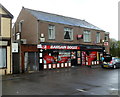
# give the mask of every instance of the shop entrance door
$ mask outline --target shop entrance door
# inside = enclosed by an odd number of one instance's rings
[[[26,72],[28,72],[32,71],[30,72],[34,71],[38,71],[39,69],[39,63],[38,58],[39,60],[38,55],[38,53],[36,52],[25,52],[25,56],[24,67],[26,68],[24,68]]]
[[[77,51],[77,56],[76,54],[77,58],[77,65],[81,65],[82,61],[81,63],[82,59],[81,61],[81,51]]]
[[[86,65],[86,52],[84,51],[82,51],[82,65]]]
[[[71,66],[77,66],[77,52],[76,51],[72,51],[71,54]]]

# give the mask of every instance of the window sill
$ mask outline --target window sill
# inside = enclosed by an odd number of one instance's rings
[[[64,41],[74,42],[73,41],[73,40],[64,39]]]
[[[103,41],[106,42],[108,42],[108,40]]]
[[[0,67],[0,69],[7,69],[7,67]]]
[[[92,43],[90,42],[83,42],[86,43]]]
[[[54,40],[55,42],[55,39],[47,39],[50,40]]]

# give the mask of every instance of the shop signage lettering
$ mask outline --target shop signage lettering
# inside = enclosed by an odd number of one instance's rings
[[[77,46],[67,46],[67,49],[79,49],[79,47]]]
[[[66,46],[50,46],[50,49],[66,49]]]
[[[67,46],[55,45],[43,45],[39,44],[38,46],[37,44],[37,48],[44,49],[67,49],[71,50],[80,49],[80,47],[78,46]]]

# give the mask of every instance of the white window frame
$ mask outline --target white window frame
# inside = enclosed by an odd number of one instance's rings
[[[6,48],[2,47],[0,47],[0,68],[7,68],[7,52]]]
[[[84,33],[83,38],[84,42],[91,42],[91,32],[87,30],[84,30]]]
[[[55,39],[55,26],[53,25],[49,25],[48,28],[48,39]],[[50,33],[51,33],[51,34],[50,35]]]
[[[96,43],[100,43],[100,32],[96,32]]]
[[[64,40],[67,40],[72,41],[73,39],[73,29],[71,28],[65,27],[64,30]],[[71,39],[65,39],[65,36],[68,31],[70,38]]]

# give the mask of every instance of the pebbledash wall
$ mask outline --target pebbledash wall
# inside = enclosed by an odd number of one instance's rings
[[[12,20],[13,16],[4,6],[0,4],[0,75],[11,74],[12,74],[12,60],[11,53],[12,55],[11,50],[11,34]]]
[[[73,66],[90,65],[94,65],[99,64],[101,59],[100,59],[104,52],[105,53],[109,53],[109,33],[107,33],[103,30],[91,24],[84,20],[77,19],[63,16],[44,12],[28,9],[23,7],[17,19],[13,29],[13,36],[12,38],[14,42],[18,42],[19,44],[19,50],[18,55],[21,57],[17,59],[21,61],[17,65],[19,68],[19,72],[28,72],[37,71],[45,69],[61,68],[65,68]],[[96,35],[99,34],[99,37]],[[12,65],[15,67],[15,64]],[[84,40],[87,39],[87,41]],[[15,60],[14,57],[13,60]],[[84,35],[87,34],[86,36]]]

